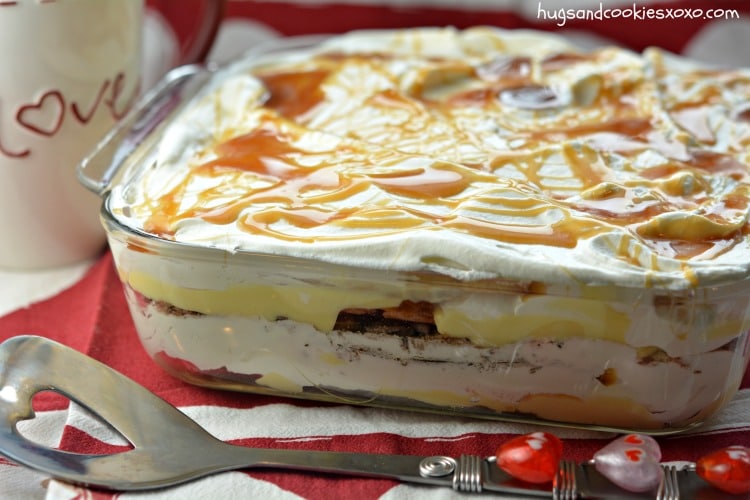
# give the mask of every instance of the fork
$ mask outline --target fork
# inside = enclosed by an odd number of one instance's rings
[[[678,470],[676,466],[672,465],[661,465],[664,472],[664,476],[658,490],[656,500],[679,500],[680,496],[679,486],[679,482],[677,474]]]
[[[566,460],[562,460],[559,464],[556,474],[553,480],[552,495],[553,500],[573,500],[578,498],[576,474],[577,463]]]

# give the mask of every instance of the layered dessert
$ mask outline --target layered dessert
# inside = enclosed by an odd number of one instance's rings
[[[653,48],[638,54],[617,47],[584,52],[551,34],[483,28],[427,29],[353,32],[306,46],[250,55],[219,71],[202,92],[165,125],[149,161],[138,162],[106,199],[104,215],[113,252],[140,337],[150,354],[168,371],[200,385],[298,397],[470,415],[665,432],[696,426],[725,404],[738,388],[748,360],[750,243],[748,236],[750,141],[750,71],[707,68]]]

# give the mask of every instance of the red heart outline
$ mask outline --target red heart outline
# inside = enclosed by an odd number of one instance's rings
[[[58,90],[49,90],[42,95],[35,104],[27,104],[19,107],[16,114],[16,120],[20,125],[29,130],[38,134],[50,137],[55,135],[59,130],[62,124],[65,112],[65,101],[62,93]],[[44,128],[33,122],[33,114],[37,112],[43,112],[44,107],[49,105],[50,99],[56,100],[58,108],[56,120],[50,128]]]

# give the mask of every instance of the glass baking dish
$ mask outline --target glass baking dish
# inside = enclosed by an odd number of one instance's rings
[[[427,256],[428,266],[415,270],[336,262],[322,259],[174,241],[132,226],[111,208],[112,189],[128,190],[155,163],[163,132],[199,97],[236,69],[190,66],[172,71],[78,168],[81,182],[103,197],[101,216],[139,338],[159,367],[190,383],[213,388],[449,415],[656,434],[679,432],[699,425],[726,405],[738,390],[749,359],[748,339],[750,286],[746,273],[707,286],[663,287],[657,282],[645,287],[531,276],[527,279],[479,276],[468,281],[440,270],[455,264]],[[241,68],[251,67],[254,59],[316,46],[322,38],[278,40],[245,56]]]

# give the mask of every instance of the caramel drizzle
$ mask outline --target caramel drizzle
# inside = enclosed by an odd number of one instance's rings
[[[156,214],[145,228],[150,232],[164,236],[171,236],[182,219],[199,218],[218,225],[236,223],[245,231],[291,241],[314,241],[352,239],[351,233],[328,235],[303,231],[329,224],[356,230],[359,238],[408,231],[417,228],[451,228],[475,235],[507,242],[536,243],[569,247],[575,246],[581,234],[593,234],[602,230],[602,224],[569,214],[552,225],[492,223],[462,213],[473,210],[502,216],[529,209],[529,198],[523,197],[498,199],[492,196],[475,196],[473,202],[483,202],[483,207],[467,209],[462,193],[472,186],[482,183],[518,192],[518,188],[511,183],[498,182],[489,174],[450,163],[434,162],[412,168],[377,173],[376,168],[389,161],[403,160],[403,155],[384,154],[367,155],[355,150],[348,151],[358,161],[350,161],[343,168],[338,159],[347,153],[347,147],[319,155],[321,161],[313,167],[305,166],[309,153],[294,146],[295,139],[288,130],[282,131],[276,121],[269,120],[252,132],[226,141],[216,148],[217,158],[194,167],[186,178],[168,194],[152,202]],[[329,208],[373,187],[388,193],[388,205],[339,208]],[[186,209],[181,206],[192,183],[202,177],[223,179],[216,188],[202,190],[198,201]],[[265,183],[264,187],[248,188],[242,193],[236,193],[236,186],[243,185],[242,177],[251,173],[253,180]],[[294,227],[294,231],[285,232],[275,228],[281,222]],[[226,185],[234,191],[228,202],[220,202],[226,195]],[[538,212],[552,209],[538,202]],[[244,210],[253,207],[251,214],[243,215]],[[433,206],[441,206],[445,209],[437,212]]]
[[[151,201],[154,215],[145,229],[169,238],[183,219],[198,218],[218,225],[235,223],[246,232],[295,241],[341,240],[443,227],[503,242],[574,247],[578,241],[618,227],[643,242],[657,254],[686,260],[701,255],[715,256],[727,251],[748,233],[748,225],[735,223],[747,209],[748,166],[729,154],[689,148],[681,138],[663,136],[663,123],[652,114],[655,103],[644,97],[645,109],[632,99],[651,95],[654,85],[650,82],[607,82],[584,116],[577,116],[582,110],[562,110],[539,128],[526,130],[502,111],[496,116],[501,126],[525,145],[517,151],[487,151],[487,161],[477,165],[431,161],[410,169],[379,170],[381,165],[396,165],[409,157],[396,151],[345,140],[333,151],[313,153],[295,145],[305,130],[292,122],[304,125],[327,100],[323,86],[339,66],[351,62],[352,57],[336,54],[322,57],[318,69],[265,71],[260,77],[271,95],[264,107],[278,113],[255,131],[229,139],[216,147],[216,159],[194,167],[184,181],[164,197]],[[426,98],[426,88],[416,87],[409,95],[390,90],[376,92],[365,102],[377,109],[402,109],[421,117],[406,134],[417,134],[433,120],[454,122],[458,108],[498,110],[498,93],[503,89],[533,84],[533,60],[520,58],[494,61],[471,71],[468,77],[481,84],[478,88],[456,92],[439,101]],[[661,214],[693,211],[719,228],[716,233],[677,235],[656,230],[645,224]],[[607,160],[614,154],[627,161],[648,148],[660,152],[670,160],[665,164],[635,173],[624,181],[615,182]],[[668,111],[686,131],[692,127],[685,121],[701,115],[693,110],[717,101],[716,84],[688,106],[676,101]],[[562,186],[549,186],[551,177],[542,173],[553,151],[561,154],[568,172]],[[592,59],[574,54],[560,54],[541,62],[542,71],[554,72]],[[221,185],[201,191],[196,202],[187,208],[182,205],[192,182],[199,178],[222,178]],[[738,186],[718,200],[712,198],[710,177],[723,176],[736,180]],[[339,207],[374,188],[388,194],[373,205]],[[495,222],[508,217],[537,215],[554,214],[548,224]],[[476,193],[491,185],[523,196],[494,198]],[[493,174],[509,163],[520,173],[520,179],[505,179]],[[456,135],[481,146],[483,140],[460,128]],[[327,232],[311,231],[327,224],[352,230]],[[705,123],[700,125],[703,143],[712,143]],[[620,249],[622,259],[634,259],[624,247]],[[389,59],[382,56],[373,58],[379,66]],[[358,54],[357,63],[372,59]],[[734,85],[747,84],[735,78],[729,81]],[[473,210],[489,217],[471,216]]]

